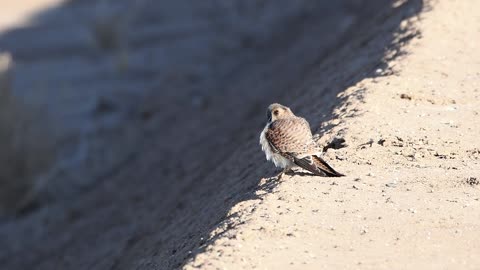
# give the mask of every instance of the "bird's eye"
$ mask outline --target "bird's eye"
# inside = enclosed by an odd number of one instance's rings
[[[274,110],[273,113],[276,117],[279,113],[279,111],[278,110]]]

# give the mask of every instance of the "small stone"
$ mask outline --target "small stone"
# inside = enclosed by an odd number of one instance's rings
[[[471,186],[475,186],[480,184],[480,181],[475,177],[469,177],[466,179],[466,183],[470,185]]]
[[[396,183],[390,182],[392,183],[388,183],[384,185],[391,188],[395,188],[397,186]]]

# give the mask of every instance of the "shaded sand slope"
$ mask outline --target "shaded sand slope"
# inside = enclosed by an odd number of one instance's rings
[[[474,1],[435,1],[419,15],[401,23],[395,43],[401,44],[410,39],[407,45],[392,49],[385,54],[386,66],[361,70],[368,73],[367,77],[353,84],[338,95],[343,101],[334,109],[334,118],[324,123],[320,115],[326,98],[318,89],[337,86],[323,76],[331,75],[333,79],[338,73],[329,74],[339,58],[331,59],[308,74],[302,86],[296,87],[296,93],[287,94],[286,98],[301,115],[310,116],[314,128],[322,122],[320,130],[326,132],[319,142],[324,145],[334,141],[324,157],[348,177],[339,179],[299,176],[287,177],[279,183],[267,178],[263,178],[253,197],[235,205],[229,212],[228,218],[213,230],[211,242],[187,264],[187,269],[319,269],[478,269],[480,261],[477,255],[480,251],[480,202],[479,175],[480,169],[478,135],[480,131],[480,53],[478,41],[480,37],[478,3]],[[360,54],[370,55],[381,36],[375,36],[363,43],[364,49],[340,53],[354,59]],[[353,65],[348,65],[339,72],[350,74]],[[382,26],[371,26],[381,28],[392,21],[387,19]],[[393,54],[399,57],[389,59]]]

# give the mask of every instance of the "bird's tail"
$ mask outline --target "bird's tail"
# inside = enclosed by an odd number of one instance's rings
[[[309,171],[319,176],[336,177],[346,176],[336,171],[329,165],[320,157],[316,155],[311,155],[313,156],[308,156],[304,158],[300,159],[295,158],[294,163],[300,167]]]

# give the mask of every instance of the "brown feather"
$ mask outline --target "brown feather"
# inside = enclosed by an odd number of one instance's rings
[[[298,154],[316,151],[320,151],[313,138],[308,122],[304,118],[294,117],[276,120],[270,124],[266,134],[267,139],[272,146],[280,152],[287,153],[285,152]]]

